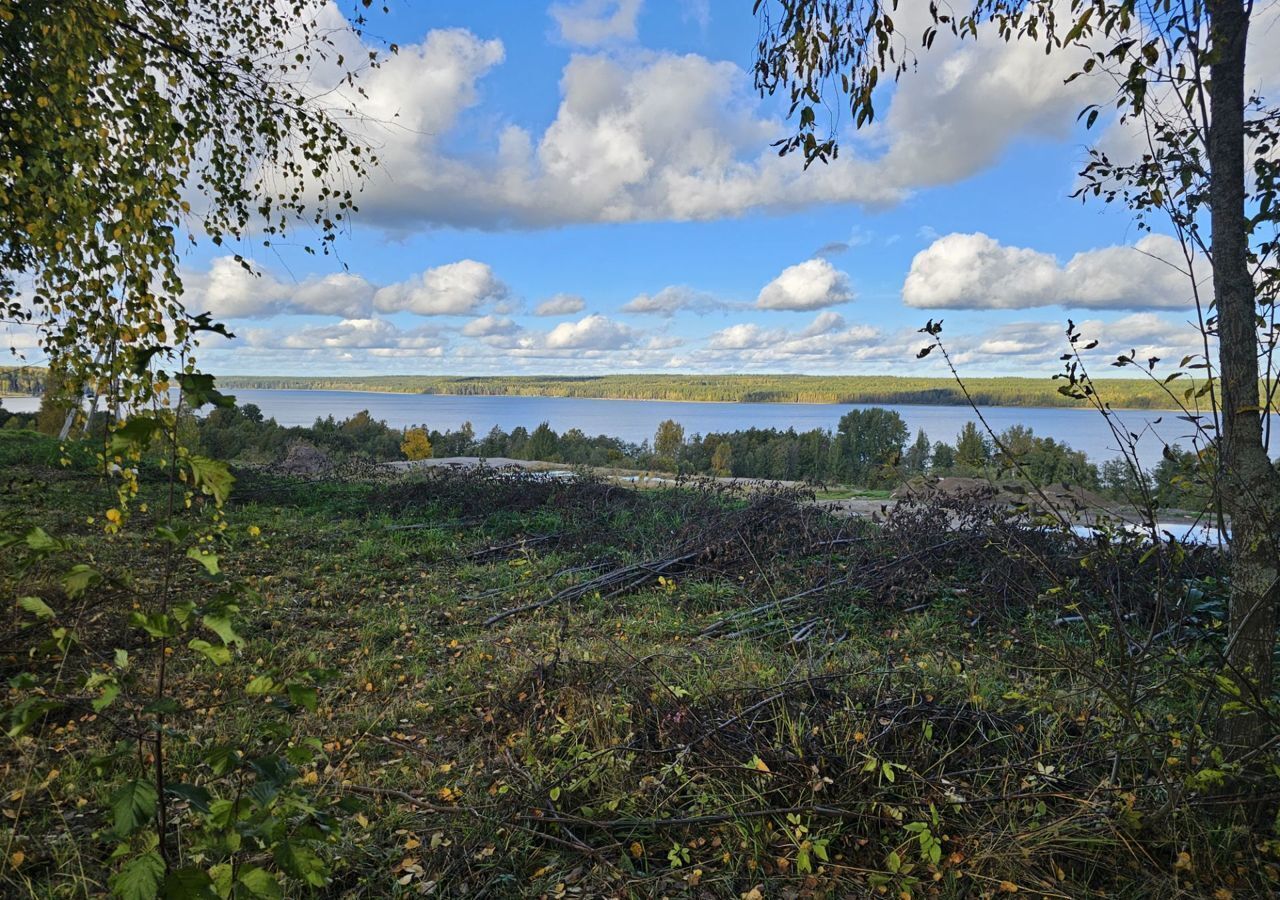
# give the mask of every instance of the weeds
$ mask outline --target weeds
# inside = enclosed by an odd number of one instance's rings
[[[925,502],[881,523],[833,519],[795,493],[749,493],[690,485],[643,493],[590,481],[456,471],[393,483],[356,477],[307,483],[241,472],[239,500],[228,506],[229,567],[263,598],[243,614],[243,644],[221,668],[172,664],[186,744],[172,750],[193,788],[211,788],[221,776],[198,761],[220,743],[311,754],[278,777],[245,769],[246,791],[276,786],[317,830],[308,845],[329,867],[315,889],[329,896],[696,896],[995,895],[1016,890],[1047,896],[1264,895],[1280,880],[1271,826],[1242,817],[1218,783],[1201,701],[1220,646],[1220,561],[1207,552],[1144,558],[1140,545],[1071,539],[1025,515],[1008,517],[979,502]],[[103,891],[112,843],[97,786],[115,740],[103,719],[86,710],[50,715],[47,742],[11,741],[5,757],[6,894],[73,897]],[[147,570],[146,516],[111,542],[85,523],[94,506],[90,475],[30,473],[44,483],[37,502],[63,511],[69,533],[108,574],[117,565]],[[317,714],[280,718],[290,692],[268,689],[253,703],[224,703],[262,671],[309,677]],[[61,587],[3,561],[0,572],[17,594],[60,604]],[[0,642],[9,672],[17,671],[35,635],[13,616]],[[174,798],[175,829],[195,827],[194,799]],[[1253,783],[1254,799],[1275,810],[1274,775]],[[180,597],[202,589],[198,571],[174,587]],[[67,663],[91,672],[102,661],[72,654]],[[129,603],[124,592],[103,596],[104,606]],[[343,820],[326,832],[324,814]]]

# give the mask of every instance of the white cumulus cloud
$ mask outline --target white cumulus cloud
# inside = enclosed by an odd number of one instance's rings
[[[473,337],[486,337],[496,335],[514,334],[519,328],[512,319],[502,316],[487,315],[472,320],[463,327],[461,332],[464,336]]]
[[[359,198],[361,220],[398,232],[433,226],[479,227],[484,229],[553,227],[567,223],[714,219],[760,209],[787,211],[827,202],[852,202],[883,207],[902,198],[904,189],[877,174],[876,166],[848,151],[830,165],[806,170],[798,157],[778,158],[769,145],[787,130],[784,122],[763,114],[747,73],[735,64],[692,54],[645,52],[620,57],[575,53],[562,71],[559,106],[552,121],[536,130],[487,118],[484,130],[461,132],[461,113],[482,102],[481,79],[504,59],[502,43],[459,30],[430,33],[422,43],[402,49],[361,81],[369,98],[346,97],[375,120],[363,125],[381,160]]]
[[[308,276],[300,282],[288,282],[262,266],[248,271],[230,255],[211,260],[207,271],[184,270],[182,274],[184,288],[183,303],[191,313],[211,312],[215,320],[263,317],[284,313],[340,315],[350,317],[367,315],[375,287],[361,276],[347,273]]]
[[[392,352],[409,356],[420,354],[435,355],[448,344],[442,333],[433,328],[425,327],[403,330],[390,320],[377,317],[344,319],[326,324],[303,327],[297,330],[275,329],[256,329],[246,332],[245,346],[253,351],[264,352],[287,351],[360,350],[375,355],[385,355]]]
[[[1203,354],[1203,344],[1199,331],[1189,323],[1176,321],[1156,312],[1136,312],[1110,320],[1087,319],[1074,324],[1084,344],[1097,341],[1097,346],[1085,353],[1086,363],[1091,361],[1096,372],[1106,372],[1108,363],[1121,354],[1130,355],[1141,362],[1153,357],[1177,363],[1183,356]],[[979,366],[987,370],[1018,371],[1031,367],[1056,368],[1058,355],[1068,350],[1064,322],[1045,322],[1025,321],[1005,324],[980,332],[961,332],[943,336],[957,365]]]
[[[757,308],[779,310],[811,310],[843,304],[854,299],[854,293],[847,274],[837,269],[826,258],[816,258],[788,267],[761,290],[756,302]]]
[[[953,233],[940,238],[914,257],[901,294],[906,305],[918,308],[987,309],[1013,309],[1055,305],[1096,309],[1189,309],[1192,305],[1192,286],[1185,272],[1180,247],[1174,239],[1163,235],[1147,235],[1132,246],[1114,246],[1079,252],[1063,265],[1053,255],[1029,248],[1005,245],[984,233]]]
[[[475,314],[485,303],[501,301],[507,298],[509,290],[487,264],[468,259],[428,269],[418,276],[379,289],[373,297],[374,307],[383,312],[407,311],[426,316]]]
[[[372,119],[360,126],[382,159],[359,200],[363,219],[396,232],[426,227],[545,228],[569,223],[717,219],[759,210],[783,212],[824,204],[850,203],[872,208],[895,204],[919,188],[959,181],[996,164],[1016,142],[1029,136],[1058,140],[1072,133],[1078,111],[1088,103],[1105,101],[1115,87],[1103,77],[1063,82],[1082,62],[1076,49],[1047,54],[1039,41],[1001,41],[991,25],[984,25],[977,40],[960,40],[943,33],[881,101],[877,124],[859,133],[844,125],[840,158],[806,171],[794,155],[779,159],[769,146],[793,128],[776,114],[777,103],[757,97],[750,73],[734,62],[657,50],[573,53],[561,73],[558,107],[551,122],[515,125],[499,105],[474,118],[463,114],[485,102],[483,79],[506,59],[504,44],[463,29],[434,30],[360,77],[367,98],[333,82],[332,72],[318,71],[314,79]],[[640,0],[561,0],[549,10],[565,40],[583,47],[634,39]],[[893,18],[908,47],[915,52],[929,16],[924,4],[903,4]],[[1266,53],[1254,53],[1250,69],[1265,82],[1277,65]],[[695,20],[703,20],[706,3],[695,3],[686,12]],[[351,59],[364,48],[342,46]]]
[[[906,188],[955,183],[997,163],[1013,141],[1028,135],[1056,139],[1069,137],[1082,106],[1109,97],[1114,88],[1108,79],[1079,78],[1067,85],[1064,81],[1080,67],[1086,54],[1075,48],[1046,54],[1043,42],[1026,40],[1002,41],[991,22],[979,27],[977,39],[959,39],[940,28],[934,45],[926,52],[919,52],[916,66],[899,80],[875,134],[887,145],[881,174]],[[909,3],[896,10],[893,16],[898,33],[907,36],[912,50],[919,50],[919,36],[932,21],[926,3]]]
[[[873,350],[882,343],[880,332],[872,326],[848,324],[840,314],[827,311],[820,313],[808,326],[796,331],[779,328],[765,328],[755,323],[739,323],[710,335],[702,355],[703,360],[725,362],[734,361],[737,368],[753,368],[763,364],[781,365],[785,367],[812,365],[824,366],[834,361],[856,359]]]
[[[637,35],[636,20],[643,0],[579,0],[571,3],[553,3],[548,12],[556,22],[562,39],[569,43],[584,46],[593,46],[614,41],[633,41]]]
[[[653,294],[641,293],[620,308],[622,313],[656,315],[670,318],[679,312],[686,311],[700,314],[726,308],[727,304],[708,293],[681,285],[668,286]]]
[[[632,345],[636,338],[635,332],[626,326],[595,313],[576,322],[559,324],[546,335],[545,342],[548,348],[557,350],[574,349],[589,349],[593,350],[616,349]]]
[[[585,308],[585,300],[581,296],[565,293],[558,293],[537,305],[534,311],[535,316],[548,317],[570,315],[580,312]]]

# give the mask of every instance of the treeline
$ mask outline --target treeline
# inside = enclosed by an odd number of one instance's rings
[[[951,439],[934,441],[921,429],[913,437],[897,412],[876,407],[848,412],[834,430],[758,429],[688,435],[671,419],[660,424],[653,440],[636,444],[605,435],[590,436],[575,428],[559,434],[545,422],[531,430],[520,426],[508,432],[496,426],[481,436],[470,425],[444,432],[421,427],[398,430],[362,411],[347,419],[322,418],[309,427],[282,427],[252,404],[214,411],[193,423],[204,453],[242,463],[268,464],[282,460],[296,443],[308,444],[336,459],[390,460],[459,457],[507,458],[582,466],[888,488],[920,476],[963,476],[1006,479],[1029,478],[1040,484],[1066,484],[1098,491],[1120,500],[1136,502],[1147,492],[1164,508],[1200,509],[1208,503],[1209,492],[1201,473],[1213,467],[1175,446],[1141,483],[1122,460],[1111,460],[1099,467],[1082,452],[1021,426],[1010,427],[994,441],[970,421]]]
[[[45,389],[47,370],[43,368],[23,367],[5,367],[0,369],[0,398],[7,395],[20,396],[35,396],[41,394]]]
[[[638,374],[591,376],[386,376],[317,377],[311,376],[221,376],[218,385],[225,390],[250,389],[324,390],[474,396],[511,396],[704,402],[731,402],[963,406],[972,401],[982,407],[1079,407],[1083,403],[1059,392],[1060,382],[1046,378],[995,377],[965,379],[968,397],[952,379],[891,376],[707,375]],[[1175,407],[1163,386],[1146,379],[1107,379],[1094,382],[1101,398],[1116,409],[1169,409]],[[45,369],[0,367],[0,393],[37,396],[45,387]],[[1175,398],[1196,385],[1190,378],[1173,383]]]
[[[639,374],[591,376],[401,376],[329,377],[223,376],[218,380],[222,388],[336,390],[483,396],[534,396],[579,398],[645,400],[893,405],[966,405],[969,401],[953,380],[944,378],[918,378],[894,376],[698,375]],[[1058,391],[1059,382],[1045,378],[1008,378],[967,378],[964,384],[978,406],[1073,407],[1081,404]],[[1096,382],[1101,395],[1116,408],[1168,408],[1172,405],[1160,385],[1140,379],[1107,379]]]
[[[1099,466],[1080,451],[1021,426],[1010,427],[994,441],[970,421],[952,439],[934,441],[922,429],[912,436],[898,412],[876,407],[846,412],[835,430],[751,429],[690,435],[673,419],[660,423],[653,440],[634,443],[606,435],[589,436],[576,427],[559,434],[545,422],[531,430],[520,426],[508,432],[496,426],[481,436],[469,424],[444,432],[420,426],[397,430],[363,410],[346,419],[319,418],[310,426],[283,427],[251,403],[187,419],[196,445],[209,456],[242,464],[268,465],[282,461],[297,444],[310,445],[336,461],[356,459],[379,462],[407,459],[462,457],[507,458],[579,466],[888,488],[921,476],[961,476],[1005,479],[1028,478],[1040,484],[1066,484],[1090,489],[1133,504],[1150,495],[1161,508],[1205,509],[1212,495],[1204,473],[1213,471],[1213,463],[1175,445],[1167,450],[1159,464],[1139,479],[1122,459],[1112,459]],[[67,408],[48,401],[37,413],[17,414],[0,408],[0,429],[35,429],[55,436],[65,421]],[[72,435],[102,441],[108,417],[100,411],[89,424],[78,419]]]
[[[591,437],[574,428],[559,435],[544,422],[532,431],[520,426],[508,433],[496,427],[484,435],[477,435],[469,423],[458,429],[445,432],[419,427],[396,429],[362,411],[346,419],[318,418],[312,426],[285,427],[266,417],[254,403],[215,410],[196,421],[201,449],[209,455],[244,464],[269,464],[283,459],[292,445],[301,441],[311,445],[337,460],[360,459],[377,462],[436,457],[477,456],[563,463],[570,465],[640,467],[645,460],[657,461],[645,443],[637,445],[604,435]]]
[[[1212,461],[1175,445],[1168,448],[1155,468],[1138,473],[1121,457],[1096,465],[1085,454],[1054,438],[1037,436],[1031,428],[1014,425],[993,439],[973,422],[966,423],[952,441],[934,441],[921,429],[910,440],[907,425],[895,411],[873,408],[846,413],[834,432],[817,428],[806,432],[754,429],[701,435],[684,442],[682,429],[674,422],[662,423],[655,438],[655,463],[699,474],[843,484],[890,488],[915,478],[959,476],[1001,480],[1028,480],[1041,485],[1060,484],[1097,491],[1114,500],[1141,506],[1149,501],[1161,509],[1203,510],[1209,506],[1212,496],[1208,475],[1214,468]]]

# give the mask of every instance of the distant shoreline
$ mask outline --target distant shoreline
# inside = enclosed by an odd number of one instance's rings
[[[403,391],[326,387],[303,388],[231,386],[220,384],[226,391],[245,390],[265,390],[301,393],[323,392],[361,394],[380,396],[439,397],[479,400],[543,399],[614,403],[618,402],[735,405],[756,404],[774,406],[808,405],[827,406],[915,406],[968,407],[965,403],[916,402],[903,400],[882,401],[840,400],[821,401],[815,400],[710,400],[620,397],[596,397],[569,395],[531,394],[520,393],[500,394],[451,393],[438,391]],[[1053,406],[1022,404],[986,404],[978,404],[980,408],[997,408],[1090,412],[1097,412],[1090,406]],[[1115,406],[1117,410],[1175,411],[1151,407],[1125,407]]]
[[[343,378],[311,378],[276,376],[221,376],[218,384],[225,390],[285,390],[465,397],[521,397],[703,403],[738,403],[897,406],[969,406],[964,393],[952,379],[899,376],[753,376],[614,375],[585,377],[493,376],[382,376]],[[1058,390],[1059,382],[1048,378],[993,377],[965,379],[965,387],[980,407],[1087,408],[1087,404],[1065,398]],[[1116,409],[1168,410],[1173,408],[1158,386],[1139,379],[1099,379],[1097,386],[1104,398]]]
[[[961,386],[952,378],[891,375],[683,375],[653,374],[585,376],[353,376],[349,377],[217,375],[217,385],[225,391],[267,390],[316,393],[328,391],[383,396],[416,396],[618,400],[684,403],[908,407],[912,406],[1005,408],[1090,409],[1091,405],[1062,393],[1063,381],[1047,377],[1006,376],[965,378]],[[1202,385],[1187,377],[1177,382],[1171,398],[1163,383],[1145,379],[1099,377],[1093,384],[1100,398],[1116,410],[1178,411],[1176,404],[1184,389],[1194,390]],[[38,397],[43,389],[44,370],[27,369],[21,372],[0,368],[4,396],[15,398]]]
[[[325,386],[298,387],[237,385],[219,382],[218,387],[226,391],[249,390],[276,391],[298,393],[341,393],[377,396],[436,397],[475,399],[541,399],[610,402],[663,403],[723,405],[741,405],[754,404],[776,406],[807,405],[832,406],[913,406],[968,407],[968,402],[949,402],[940,399],[884,398],[862,399],[708,399],[657,397],[625,397],[513,392],[501,393],[482,393],[440,390],[404,390]],[[1034,409],[1093,412],[1095,408],[1079,404],[1051,404],[1031,402],[1002,402],[980,401],[975,404],[980,408]],[[1118,411],[1131,410],[1161,412],[1178,412],[1177,408],[1145,405],[1126,405],[1112,402],[1112,408]],[[40,400],[40,394],[0,394],[0,400]]]

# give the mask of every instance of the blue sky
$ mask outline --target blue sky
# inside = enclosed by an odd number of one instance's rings
[[[383,158],[360,197],[361,211],[332,258],[309,256],[296,247],[241,247],[259,272],[251,279],[207,241],[183,260],[189,309],[210,309],[237,333],[235,342],[205,345],[203,363],[218,373],[267,374],[755,372],[938,375],[938,360],[916,361],[917,327],[939,316],[966,374],[1048,375],[1056,370],[1064,322],[1070,316],[1103,342],[1099,351],[1175,357],[1196,349],[1189,284],[1172,239],[1138,232],[1125,210],[1070,198],[1090,140],[1120,152],[1133,143],[1120,124],[1104,122],[1088,135],[1074,121],[1082,105],[1107,96],[1086,78],[1064,88],[1073,60],[992,39],[938,44],[900,84],[882,89],[876,126],[857,135],[844,128],[840,161],[804,172],[798,159],[778,159],[768,144],[788,132],[780,102],[756,96],[749,77],[757,28],[748,2],[625,0],[397,3],[371,23],[377,37],[400,44],[400,53],[364,78],[364,136]]]

